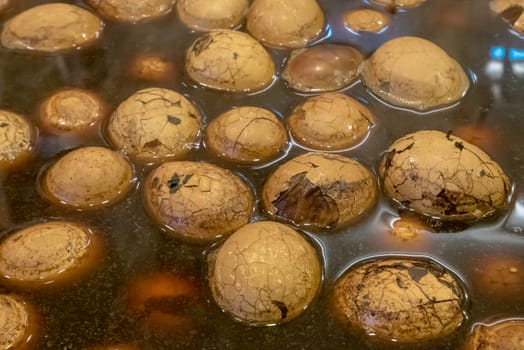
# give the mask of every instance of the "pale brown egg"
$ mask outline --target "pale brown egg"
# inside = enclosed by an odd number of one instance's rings
[[[346,27],[350,30],[354,32],[363,32],[378,33],[384,30],[388,26],[389,22],[389,18],[384,13],[377,11],[369,9],[362,9],[358,10],[350,11],[344,14],[344,22]]]
[[[118,153],[104,147],[82,147],[69,152],[48,168],[43,174],[38,187],[41,195],[51,203],[79,210],[88,209],[94,209],[113,204],[122,199],[130,192],[136,181],[133,168],[129,162]]]
[[[333,296],[333,311],[340,320],[352,328],[360,330],[383,339],[398,342],[422,342],[447,336],[456,331],[465,320],[465,312],[466,296],[458,279],[432,260],[389,259],[367,261],[351,268],[337,280]]]
[[[367,107],[351,97],[340,93],[324,93],[322,94],[308,98],[305,102],[296,107],[291,114],[286,120],[288,127],[295,141],[299,144],[305,147],[316,150],[341,150],[356,146],[366,138],[374,124],[374,116]]]
[[[16,167],[23,164],[32,157],[35,141],[35,131],[32,125],[23,117],[15,113],[4,110],[0,110],[0,170],[2,170]]]
[[[255,326],[272,325],[290,321],[303,313],[318,293],[322,276],[321,262],[313,246],[297,232],[286,225],[269,221],[264,221],[246,225],[231,235],[219,249],[209,256],[209,282],[213,298],[220,308],[238,321]]]
[[[33,307],[18,296],[9,294],[0,294],[0,349],[17,350],[30,350],[37,349],[37,339],[39,335],[40,322],[39,317]]]
[[[52,52],[83,48],[97,40],[103,32],[104,24],[99,18],[90,12],[80,7],[63,3],[51,3],[30,8],[7,21],[3,27],[1,35],[1,44],[10,49],[43,51],[44,52]]]
[[[423,130],[405,136],[395,141],[390,147],[380,163],[379,174],[382,180],[386,194],[400,204],[418,213],[448,221],[460,221],[477,220],[494,214],[499,209],[505,208],[511,191],[510,180],[498,164],[479,148],[455,136],[434,130]]]
[[[107,107],[100,97],[90,91],[81,89],[72,88],[65,89],[55,93],[44,100],[40,106],[39,113],[39,120],[40,126],[48,132],[57,133],[82,133],[100,123],[107,114]]]
[[[519,350],[524,348],[524,319],[520,318],[513,319],[504,319],[493,322],[476,324],[473,328],[472,332],[469,337],[464,350]]]
[[[370,2],[376,4],[387,7],[400,8],[411,8],[419,6],[425,2],[427,0],[370,0]]]
[[[285,48],[296,48],[303,47],[319,37],[324,28],[325,20],[323,11],[318,4],[316,0],[254,0],[248,12],[246,26],[251,35],[264,44],[269,46]]]
[[[121,150],[136,160],[143,162],[152,162],[170,159],[180,159],[199,146],[202,123],[202,117],[198,109],[184,96],[172,90],[160,88],[147,88],[136,92],[121,103],[111,116],[107,126],[107,134],[111,142],[117,149]]]
[[[377,188],[374,176],[371,172],[355,160],[334,154],[314,153],[308,153],[292,159],[282,165],[267,178],[262,190],[262,202],[265,210],[273,217],[298,226],[312,226],[316,228],[331,228],[343,225],[358,220],[374,206],[377,196]]]
[[[451,105],[464,96],[470,85],[468,77],[461,66],[442,49],[428,40],[415,37],[399,37],[384,43],[362,64],[360,73],[364,83],[371,92],[391,104],[400,107],[405,107],[421,111]]]
[[[149,53],[134,56],[131,60],[128,67],[128,74],[136,79],[167,83],[175,81],[177,76],[175,63],[170,59],[161,54]]]
[[[190,78],[203,86],[219,90],[238,92],[258,91],[266,87],[274,80],[275,66],[271,57],[264,47],[248,34],[231,30],[215,30],[198,37],[187,51],[185,69]]]
[[[269,161],[276,158],[284,152],[288,144],[288,138],[286,129],[282,122],[270,111],[266,109],[257,107],[239,107],[227,111],[211,121],[205,130],[205,139],[206,147],[217,156],[228,161],[245,164],[257,164]]]
[[[63,221],[50,221],[43,223],[35,224],[20,230],[10,235],[0,243],[0,282],[16,288],[29,289],[40,289],[47,287],[64,286],[82,279],[94,270],[103,258],[103,243],[101,237],[91,229],[76,223]]]
[[[176,5],[179,16],[183,23],[190,28],[197,30],[204,31],[216,29],[232,29],[238,26],[243,22],[249,7],[249,0],[223,0],[219,1],[213,0],[178,0]]]
[[[318,92],[339,90],[348,86],[356,80],[358,76],[358,69],[363,60],[362,54],[357,50],[349,46],[334,44],[322,44],[311,47],[292,51],[283,71],[282,77],[290,87],[298,91],[305,92]]]
[[[115,21],[128,22],[134,23],[148,21],[164,15],[170,12],[174,5],[176,0],[87,0],[86,2],[104,17]]]
[[[177,161],[163,163],[148,175],[142,187],[145,206],[150,216],[164,229],[172,236],[191,243],[210,243],[224,236],[229,235],[249,221],[253,208],[254,199],[250,189],[241,179],[230,171],[208,163],[200,162]]]

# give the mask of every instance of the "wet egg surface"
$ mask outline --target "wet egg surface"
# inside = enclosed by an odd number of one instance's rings
[[[524,42],[511,23],[522,15],[518,7],[495,10],[490,5],[493,1],[317,1],[323,24],[311,32],[305,27],[299,36],[299,44],[310,50],[338,44],[356,49],[367,63],[387,42],[404,37],[420,38],[440,48],[445,54],[436,60],[445,64],[451,57],[461,69],[470,86],[455,102],[404,106],[387,99],[357,78],[330,91],[356,100],[373,114],[373,126],[359,143],[323,150],[328,158],[352,159],[362,166],[347,167],[345,162],[328,162],[333,165],[326,174],[320,162],[307,160],[278,186],[268,202],[278,204],[280,215],[274,215],[264,207],[264,186],[282,167],[309,153],[313,147],[299,143],[287,121],[295,108],[317,98],[322,92],[296,90],[282,76],[295,48],[258,41],[249,29],[247,16],[221,38],[189,27],[183,22],[174,1],[170,9],[150,17],[153,7],[135,13],[137,17],[120,20],[108,17],[86,1],[69,2],[96,19],[96,34],[91,30],[56,32],[58,10],[24,20],[23,35],[30,29],[29,44],[45,43],[50,51],[0,45],[0,109],[24,118],[17,132],[0,119],[0,138],[7,141],[9,157],[20,149],[24,155],[0,166],[0,246],[26,227],[58,221],[91,228],[105,249],[90,271],[53,288],[22,288],[0,280],[0,295],[18,296],[31,307],[41,322],[30,345],[37,350],[125,349],[130,347],[141,350],[212,349],[463,350],[479,325],[490,326],[524,318]],[[394,318],[372,336],[359,325],[349,326],[332,308],[337,282],[367,261],[401,260],[387,284],[373,281],[369,301],[381,300],[375,293],[391,289],[383,301],[365,309],[368,317],[377,306],[419,304],[415,287],[421,275],[398,272],[406,261],[431,261],[454,278],[440,290],[449,291],[455,280],[465,295],[459,313],[446,328],[433,317],[414,326]],[[133,136],[134,145],[147,145],[146,149],[160,150],[162,137],[150,137],[147,120],[159,115],[159,129],[167,132],[195,119],[183,112],[188,100],[200,116],[196,139],[179,143],[188,146],[173,162],[183,163],[181,169],[169,169],[158,184],[164,192],[158,201],[168,209],[163,219],[188,226],[193,218],[202,218],[191,230],[205,239],[192,239],[173,232],[147,206],[148,177],[173,160],[159,157],[141,160],[114,143],[109,132],[111,117],[127,99],[143,90],[164,89],[178,93],[177,99],[161,99],[161,105],[137,99],[119,128],[138,131]],[[402,199],[394,200],[379,177],[382,160],[389,159],[398,173],[390,176],[397,188],[424,177],[420,166],[438,170],[425,180],[431,185],[447,184],[431,193],[432,204],[454,199],[453,183],[464,189],[487,190],[473,178],[500,182],[506,193],[490,192],[490,202],[467,201],[468,215],[474,219],[447,220],[454,210],[421,214]],[[53,94],[69,89],[87,91],[104,102],[105,112],[79,132],[52,131],[41,124],[41,105]],[[63,205],[62,200],[42,196],[42,180],[56,164],[77,150],[99,146],[116,157],[80,159],[57,172],[65,184],[60,194],[87,184],[83,199],[126,185],[114,200],[103,205],[80,203],[88,207]],[[445,87],[446,69],[433,74],[403,75],[417,67],[430,68],[420,51],[413,56],[421,62],[390,60],[392,71],[399,75],[376,76],[379,87],[438,96],[426,86]],[[224,158],[204,140],[206,128],[223,119],[220,116],[240,108],[261,108],[271,113],[271,119],[235,117],[219,127],[224,140],[239,140],[244,145],[268,143],[262,150],[251,147],[248,161]],[[283,244],[267,237],[243,250],[223,250],[229,237],[247,224],[275,220],[298,233],[300,239]],[[218,253],[235,252],[222,260],[227,271],[239,271],[238,284],[226,284],[233,305],[241,304],[232,296],[245,293],[257,308],[240,308],[243,320],[214,299],[211,257]],[[322,274],[305,302],[292,314],[292,306],[307,279],[302,273],[307,263],[297,266],[299,241],[306,241],[317,258]],[[415,145],[392,159],[389,149],[398,140],[420,131],[438,131],[448,148],[429,147],[441,160],[429,157]],[[347,29],[345,13],[366,9],[386,14],[390,23],[379,32],[353,31]],[[12,1],[0,11],[2,27],[37,6],[55,3],[49,0]],[[472,169],[470,161],[485,162],[484,153],[510,179],[507,187],[502,175],[495,177]],[[353,190],[345,179],[362,167],[375,192]],[[273,30],[305,18],[291,7],[266,17],[287,23],[274,23]],[[489,339],[503,333],[505,341],[497,344],[520,344],[513,327],[490,328]],[[305,74],[319,68],[339,69],[330,61],[302,61]],[[316,104],[326,117],[315,114],[322,122],[334,117],[333,104]],[[229,265],[250,266],[249,274],[259,288],[240,277],[241,270]],[[104,1],[107,4],[161,4],[161,1]],[[355,220],[342,218],[344,208],[354,208]],[[453,304],[440,293],[435,307]],[[324,131],[324,123],[305,127],[308,132]],[[67,37],[65,49],[48,40]],[[344,193],[347,203],[340,206],[333,194]],[[253,259],[262,257],[277,264],[257,264]],[[271,315],[253,327],[255,315]],[[224,175],[215,179],[211,169],[221,168]],[[272,153],[287,135],[285,146]],[[64,244],[59,252],[77,248]],[[421,144],[429,144],[430,137],[422,137]],[[472,144],[483,152],[482,161]],[[50,22],[44,31],[38,25]],[[189,164],[198,164],[199,174]]]

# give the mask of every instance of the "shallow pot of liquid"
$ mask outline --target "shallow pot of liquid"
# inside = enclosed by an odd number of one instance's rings
[[[143,162],[124,151],[118,152],[133,165],[134,177],[127,193],[115,201],[93,208],[76,208],[51,201],[42,195],[41,180],[56,161],[72,150],[86,145],[116,149],[107,134],[108,119],[121,103],[139,90],[155,87],[173,90],[188,98],[202,116],[202,130],[223,113],[235,107],[248,106],[261,107],[273,112],[283,124],[296,107],[320,91],[298,91],[281,77],[294,47],[263,43],[275,66],[274,79],[253,91],[232,91],[197,84],[184,68],[187,50],[202,33],[183,23],[176,7],[154,18],[127,21],[104,13],[89,1],[73,3],[102,18],[105,24],[99,38],[83,48],[45,52],[2,46],[0,50],[0,108],[20,114],[35,127],[33,155],[22,164],[0,171],[0,243],[30,225],[60,220],[69,221],[89,227],[101,238],[103,251],[94,269],[69,283],[28,288],[0,280],[0,294],[24,299],[38,316],[37,335],[28,343],[35,349],[66,349],[113,348],[164,349],[242,349],[247,345],[255,349],[464,349],[476,325],[511,319],[524,319],[524,211],[522,140],[524,101],[524,39],[514,27],[515,8],[497,15],[486,1],[426,0],[415,6],[401,6],[399,1],[317,1],[324,16],[322,31],[301,46],[332,44],[348,45],[358,50],[365,61],[385,42],[409,35],[429,40],[458,62],[469,80],[469,89],[454,103],[421,109],[389,102],[375,92],[371,92],[359,78],[334,89],[366,106],[374,116],[368,136],[356,144],[339,150],[324,149],[328,154],[353,158],[370,171],[377,187],[375,201],[359,218],[340,225],[301,225],[269,213],[263,203],[264,183],[282,165],[313,150],[288,133],[289,143],[270,161],[248,163],[231,161],[210,151],[202,134],[178,160],[207,162],[226,169],[246,183],[254,199],[249,221],[278,220],[293,226],[315,249],[321,263],[321,282],[313,299],[299,316],[287,321],[288,307],[277,300],[273,304],[282,314],[282,320],[264,325],[250,323],[226,312],[216,303],[209,283],[212,258],[230,232],[206,242],[188,240],[172,234],[168,226],[153,219],[144,204],[143,188],[148,175],[159,163],[171,160]],[[487,216],[475,220],[451,221],[410,210],[409,203],[391,200],[379,178],[380,164],[390,146],[402,136],[423,130],[436,130],[479,147],[504,170],[509,180],[506,202]],[[464,316],[453,331],[433,339],[395,339],[345,321],[333,300],[338,280],[362,264],[392,259],[432,261],[454,277],[462,295],[459,312]],[[102,98],[106,112],[101,119],[81,133],[52,132],[42,127],[40,106],[51,94],[67,88],[85,89]],[[349,26],[345,21],[349,12],[363,9],[376,10],[389,21],[384,28],[371,32]],[[3,27],[12,18],[30,8],[48,1],[11,2],[0,14]],[[135,66],[137,60],[153,56],[162,73],[149,75]],[[192,179],[178,176],[171,192]],[[244,20],[235,30],[249,32]],[[379,283],[372,287],[388,289]]]

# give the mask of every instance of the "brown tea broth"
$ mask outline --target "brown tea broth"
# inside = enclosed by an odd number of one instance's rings
[[[500,255],[524,259],[524,215],[522,211],[524,167],[523,111],[524,99],[523,79],[513,74],[507,57],[502,61],[504,68],[503,78],[491,80],[486,72],[491,46],[524,49],[524,40],[509,31],[506,23],[489,12],[488,1],[429,0],[420,7],[396,11],[387,29],[379,34],[349,32],[344,26],[343,14],[347,11],[371,6],[364,1],[319,0],[330,26],[322,42],[344,43],[356,47],[367,56],[382,43],[395,37],[406,35],[422,36],[438,44],[476,77],[466,96],[456,106],[424,114],[389,107],[369,94],[360,82],[343,91],[366,104],[376,116],[376,123],[366,141],[356,148],[337,153],[355,158],[375,172],[382,153],[396,139],[410,132],[425,129],[452,130],[460,125],[480,123],[498,131],[503,142],[491,156],[504,168],[516,186],[508,213],[455,232],[449,230],[424,236],[425,244],[421,247],[382,244],[388,225],[398,214],[398,207],[382,195],[373,212],[357,223],[334,232],[305,232],[315,243],[324,261],[324,282],[319,296],[305,313],[291,322],[280,326],[255,328],[235,322],[215,305],[207,289],[205,256],[211,247],[188,245],[169,237],[156,226],[143,209],[140,188],[115,205],[94,211],[77,212],[53,207],[37,194],[36,182],[43,168],[67,150],[84,145],[109,145],[100,126],[99,131],[80,139],[40,133],[33,162],[22,169],[0,176],[0,210],[7,223],[0,233],[0,239],[17,229],[36,222],[60,218],[81,222],[101,230],[109,248],[108,255],[92,278],[64,289],[50,292],[20,293],[35,305],[42,316],[43,334],[37,349],[81,349],[94,345],[134,341],[144,349],[255,349],[458,349],[474,323],[493,317],[524,317],[524,295],[518,291],[505,297],[486,293],[474,288],[474,267],[481,269],[489,256]],[[249,105],[267,108],[283,118],[309,95],[292,92],[280,79],[264,91],[252,94],[222,93],[203,88],[190,81],[183,73],[185,50],[198,35],[182,25],[174,12],[157,20],[135,25],[107,21],[102,39],[89,48],[69,53],[44,55],[0,49],[0,107],[20,113],[34,120],[37,106],[48,95],[64,87],[75,87],[89,89],[99,94],[113,111],[120,102],[139,89],[154,86],[169,88],[186,95],[200,108],[207,122],[232,107]],[[467,322],[456,333],[447,338],[422,344],[397,344],[348,330],[333,317],[330,302],[334,282],[348,267],[365,258],[391,255],[431,257],[442,263],[462,279],[469,297]],[[162,270],[196,278],[205,299],[191,310],[198,323],[194,333],[185,335],[158,334],[124,311],[125,285],[132,277]],[[157,83],[134,79],[126,75],[127,65],[135,55],[157,51],[175,62],[177,78],[172,82]],[[222,163],[202,146],[187,159],[209,161],[230,169],[245,178],[258,198],[263,181],[280,163],[307,151],[293,144],[284,158],[266,166],[250,167]],[[22,10],[47,1],[25,1],[14,4],[0,19],[4,21]],[[270,50],[280,74],[289,50]],[[136,164],[137,176],[140,183],[151,167]],[[253,220],[269,218],[258,206],[254,209]],[[0,292],[12,292],[1,285]]]

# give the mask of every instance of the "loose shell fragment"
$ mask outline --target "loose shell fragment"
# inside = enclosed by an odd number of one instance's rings
[[[501,209],[506,205],[511,188],[509,179],[500,166],[479,148],[455,136],[438,131],[428,131],[424,130],[404,136],[393,143],[380,163],[379,173],[384,185],[386,194],[403,205],[419,213],[445,220],[463,221],[480,219],[494,214],[497,209]]]

